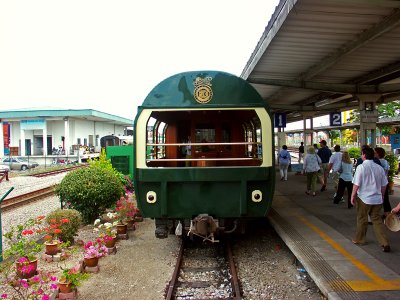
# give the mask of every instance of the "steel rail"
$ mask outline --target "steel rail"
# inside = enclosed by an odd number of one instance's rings
[[[44,177],[53,175],[62,173],[71,171],[85,166],[73,166],[71,167],[65,168],[56,170],[48,171],[40,173],[34,174],[33,174],[30,176],[37,177]]]
[[[30,192],[16,196],[6,199],[5,198],[1,204],[1,209],[3,210],[7,210],[33,202],[42,199],[42,198],[54,195],[54,189],[55,185],[53,185],[48,187],[40,189]]]
[[[176,294],[178,286],[182,286],[182,284],[196,288],[201,288],[205,287],[210,286],[209,281],[196,280],[187,282],[179,280],[182,269],[184,258],[184,254],[186,246],[184,239],[182,240],[175,267],[172,277],[167,286],[165,290],[165,299],[170,300],[175,299],[180,296]],[[236,269],[230,243],[227,241],[223,243],[225,248],[224,251],[226,264],[229,269],[230,277],[231,296],[227,298],[223,297],[209,297],[204,297],[200,299],[217,300],[215,299],[222,300],[226,299],[235,300],[240,300],[241,296],[240,287]],[[185,272],[198,271],[211,271],[220,270],[221,266],[219,267],[191,267],[185,266]]]
[[[229,241],[226,241],[226,248],[228,259],[229,266],[230,272],[232,277],[231,282],[234,293],[234,300],[240,300],[241,298],[240,287],[236,269],[232,252],[231,246]]]
[[[182,265],[184,250],[185,245],[184,244],[184,238],[181,239],[181,244],[176,263],[172,278],[169,283],[166,298],[164,299],[168,300],[172,300],[176,287],[177,284],[180,271]]]

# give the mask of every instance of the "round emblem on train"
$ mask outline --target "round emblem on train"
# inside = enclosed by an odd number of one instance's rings
[[[194,95],[196,102],[204,104],[210,102],[213,96],[213,92],[211,86],[211,82],[212,78],[210,77],[203,78],[197,77],[194,82],[195,87],[194,91]]]

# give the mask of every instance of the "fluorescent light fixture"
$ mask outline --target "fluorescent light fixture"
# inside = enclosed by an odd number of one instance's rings
[[[335,99],[324,99],[320,101],[319,101],[314,104],[316,108],[317,107],[321,107],[332,103],[335,102]]]

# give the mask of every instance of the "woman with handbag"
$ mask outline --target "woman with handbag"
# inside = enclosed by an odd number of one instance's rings
[[[315,148],[312,146],[307,149],[307,154],[304,159],[303,170],[306,173],[307,177],[307,189],[306,194],[309,195],[312,193],[313,196],[316,196],[316,185],[318,174],[319,169],[320,171],[320,166],[322,162],[320,158],[315,152]]]
[[[336,204],[340,203],[341,200],[344,194],[345,189],[347,188],[348,194],[348,207],[349,209],[353,207],[351,203],[351,197],[353,186],[352,179],[353,181],[353,164],[349,155],[348,151],[343,151],[342,157],[341,160],[341,166],[339,170],[340,175],[339,178],[338,186],[336,194],[334,198],[333,203]]]

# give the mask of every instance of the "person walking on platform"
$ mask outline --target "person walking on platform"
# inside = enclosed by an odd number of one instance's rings
[[[301,144],[298,149],[299,153],[298,160],[299,165],[301,162],[302,159],[304,163],[304,144],[302,141]]]
[[[333,202],[334,204],[338,204],[341,200],[344,194],[345,189],[347,188],[348,196],[348,207],[349,209],[353,207],[351,203],[351,198],[353,186],[352,180],[353,178],[353,164],[349,155],[348,151],[343,151],[339,169],[340,173],[338,184],[337,192],[336,193]]]
[[[285,180],[286,182],[287,180],[287,174],[289,165],[291,162],[291,157],[286,145],[283,145],[282,148],[283,149],[279,151],[278,156],[278,163],[280,170],[281,181]]]
[[[321,192],[326,190],[328,174],[329,174],[328,169],[329,160],[332,154],[331,150],[327,147],[327,143],[325,139],[320,141],[320,146],[321,146],[317,153],[320,158],[322,162],[321,168],[322,170],[322,183]]]
[[[317,176],[319,169],[320,171],[320,166],[322,162],[320,158],[315,152],[315,148],[312,146],[307,149],[307,154],[304,159],[303,170],[304,174],[305,172],[307,176],[307,189],[306,194],[309,195],[312,193],[313,196],[316,196],[316,183],[318,175]]]
[[[332,169],[332,180],[334,181],[335,185],[335,189],[336,191],[338,186],[339,176],[340,176],[339,171],[341,167],[342,158],[342,154],[340,151],[340,145],[335,145],[334,148],[334,153],[331,155],[329,160],[327,173],[329,174]],[[336,194],[336,192],[334,196],[335,198]]]
[[[375,157],[378,158],[385,172],[386,176],[388,176],[388,174],[390,167],[388,161],[384,158],[386,153],[384,149],[381,147],[377,147],[373,150],[375,150]],[[392,208],[389,199],[389,190],[387,186],[386,188],[383,203],[384,214],[384,218],[391,212]]]
[[[358,166],[354,175],[353,182],[353,189],[351,197],[351,203],[357,207],[357,223],[356,236],[352,243],[359,245],[364,245],[366,242],[365,238],[368,226],[368,214],[370,216],[376,237],[384,252],[390,252],[390,246],[384,231],[384,227],[380,213],[382,206],[385,191],[388,181],[383,168],[373,162],[374,154],[374,150],[370,147],[362,149],[362,155],[363,163]]]

